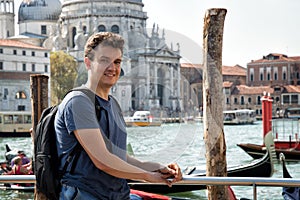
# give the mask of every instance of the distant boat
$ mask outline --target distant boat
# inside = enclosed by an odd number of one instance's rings
[[[237,110],[231,110],[223,111],[224,118],[223,119],[223,123],[226,125],[231,125],[248,124],[253,124],[256,120],[255,112],[254,110],[246,109],[241,109]]]
[[[283,117],[286,118],[293,118],[300,119],[300,107],[297,107],[293,108],[287,108],[284,113]]]
[[[30,137],[30,131],[29,131],[32,126],[32,121],[31,112],[27,111],[0,111],[0,137]]]
[[[136,111],[132,117],[126,118],[125,119],[126,126],[130,127],[134,126],[138,127],[153,126],[161,126],[162,122],[158,119],[156,119],[151,115],[150,111]]]

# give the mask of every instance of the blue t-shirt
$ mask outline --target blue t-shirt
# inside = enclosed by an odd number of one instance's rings
[[[118,104],[111,96],[108,102],[97,95],[97,99],[101,107],[100,122],[98,122],[96,115],[95,106],[91,100],[83,93],[79,91],[73,91],[67,95],[59,106],[55,119],[55,128],[57,139],[57,146],[58,154],[61,158],[60,169],[62,169],[67,157],[78,142],[73,132],[74,130],[85,129],[91,129],[100,128],[103,138],[105,139],[108,150],[122,159],[126,161],[126,150],[127,136],[125,123]],[[109,199],[113,200],[117,199],[128,200],[130,191],[126,180],[112,176],[95,167],[95,166],[84,150],[83,149],[74,165],[74,170],[70,174],[72,163],[68,166],[67,170],[62,179],[62,183],[70,186],[77,187],[90,193],[100,199]]]

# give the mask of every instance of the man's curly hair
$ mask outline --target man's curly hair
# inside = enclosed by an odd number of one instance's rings
[[[97,46],[101,45],[104,46],[111,46],[111,47],[120,49],[123,54],[124,40],[120,35],[110,32],[99,32],[90,36],[86,43],[84,51],[84,56],[90,59],[90,60],[94,60],[94,50],[96,50]]]

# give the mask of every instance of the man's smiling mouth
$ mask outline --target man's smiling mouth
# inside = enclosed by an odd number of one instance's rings
[[[115,76],[115,74],[107,73],[103,74],[106,76],[113,77]]]

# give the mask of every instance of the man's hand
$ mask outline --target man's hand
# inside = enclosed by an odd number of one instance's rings
[[[182,175],[181,170],[177,163],[172,163],[168,165],[168,166],[158,170],[158,172],[160,172],[163,176],[163,178],[169,179],[167,178],[172,178],[171,184],[182,180]]]

